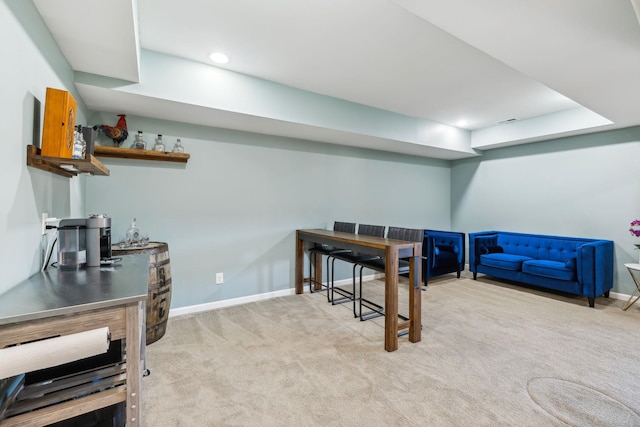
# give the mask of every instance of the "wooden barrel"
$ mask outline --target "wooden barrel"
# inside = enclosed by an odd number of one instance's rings
[[[167,326],[168,316],[171,300],[171,277],[170,260],[168,248],[168,244],[160,242],[150,242],[147,246],[139,248],[120,248],[118,244],[112,246],[112,256],[115,257],[132,254],[149,254],[148,297],[146,304],[146,344],[148,345],[158,340],[165,334]]]

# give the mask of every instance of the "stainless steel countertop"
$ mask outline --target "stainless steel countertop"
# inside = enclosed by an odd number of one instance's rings
[[[146,254],[122,256],[122,261],[112,266],[104,267],[90,267],[75,271],[63,271],[52,267],[25,280],[0,295],[0,326],[8,324],[55,316],[70,314],[140,301],[147,298],[148,290],[149,256]]]

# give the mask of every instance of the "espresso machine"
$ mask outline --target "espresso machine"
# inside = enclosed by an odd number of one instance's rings
[[[111,242],[111,218],[103,214],[95,214],[87,218],[61,219],[58,226],[58,268],[65,270],[75,270],[87,267],[96,267],[108,262],[112,259]]]

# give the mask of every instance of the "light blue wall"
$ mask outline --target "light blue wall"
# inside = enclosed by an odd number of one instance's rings
[[[640,126],[621,130],[557,139],[533,144],[486,151],[481,158],[454,161],[452,165],[452,228],[466,233],[494,229],[500,230],[609,239],[615,241],[615,262],[614,291],[629,294],[636,289],[623,263],[638,262],[638,250],[633,246],[640,241],[628,232],[630,221],[640,217],[640,194],[638,188],[638,160],[640,156]]]
[[[101,159],[111,172],[110,177],[91,177],[87,179],[87,213],[108,213],[112,218],[113,240],[123,237],[132,217],[136,217],[140,230],[149,234],[151,240],[169,243],[172,273],[172,307],[175,308],[286,289],[294,286],[295,229],[299,228],[332,227],[335,220],[423,228],[450,228],[449,162],[324,144],[133,117],[127,117],[130,131],[144,130],[147,143],[152,146],[155,134],[162,133],[170,149],[179,136],[191,158],[186,165],[122,159]],[[91,118],[93,124],[114,122],[116,116],[102,113]],[[224,272],[225,284],[215,285],[215,272]]]
[[[0,1],[0,55],[2,62],[0,69],[1,94],[0,99],[0,129],[2,133],[2,154],[0,158],[0,168],[2,179],[0,187],[0,268],[2,275],[0,282],[0,293],[38,271],[42,260],[41,252],[40,213],[47,212],[50,216],[65,217],[83,214],[82,178],[67,179],[26,166],[26,146],[39,142],[47,86],[73,91],[73,72],[45,27],[31,0]],[[84,120],[83,106],[79,105],[78,120]]]
[[[40,212],[59,217],[81,216],[98,211],[112,215],[114,240],[122,237],[132,217],[137,217],[140,228],[155,240],[169,242],[174,283],[172,307],[182,307],[293,287],[294,229],[305,227],[329,227],[336,220],[460,230],[465,232],[496,229],[605,238],[615,240],[616,268],[614,291],[630,294],[634,288],[623,263],[637,261],[636,240],[627,232],[630,221],[640,216],[636,166],[640,153],[640,127],[488,151],[480,158],[448,162],[258,135],[129,116],[130,130],[144,130],[150,144],[154,133],[164,133],[171,144],[180,136],[192,158],[186,165],[116,159],[104,161],[111,170],[111,177],[64,178],[26,166],[25,146],[38,141],[46,86],[67,89],[79,99],[73,85],[73,73],[29,0],[0,0],[0,53],[4,59],[0,74],[3,83],[0,101],[0,128],[3,132],[4,148],[0,161],[3,183],[0,187],[0,267],[3,272],[0,293],[39,270],[41,260]],[[80,122],[114,124],[115,114],[88,114],[80,103],[78,117]],[[225,272],[225,284],[214,286],[215,272]]]
[[[0,293],[35,273],[41,265],[43,240],[40,234],[40,212],[61,218],[84,216],[89,213],[104,212],[112,216],[114,240],[122,237],[132,217],[137,217],[140,228],[154,239],[169,242],[174,282],[172,308],[290,288],[293,284],[294,229],[304,227],[330,227],[334,219],[415,227],[450,227],[449,162],[320,144],[132,117],[128,117],[130,129],[165,134],[171,145],[179,135],[192,157],[187,165],[114,159],[105,161],[111,172],[111,177],[79,177],[68,179],[26,166],[26,145],[39,141],[46,86],[69,90],[80,101],[73,85],[73,73],[49,33],[32,3],[19,0],[0,1],[0,37],[11,42],[0,44],[2,57],[20,59],[16,66],[0,66],[0,79],[4,82],[0,108],[0,123],[6,143],[0,162],[4,184],[1,188],[0,231],[2,238],[0,265],[4,273]],[[77,121],[90,124],[115,122],[113,114],[94,115],[89,119],[81,103]],[[225,272],[225,285],[214,286],[214,275],[219,271]],[[425,190],[424,181],[434,184]]]

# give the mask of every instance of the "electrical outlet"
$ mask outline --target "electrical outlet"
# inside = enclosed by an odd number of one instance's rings
[[[217,273],[216,274],[216,284],[223,284],[224,280],[223,273],[221,272]]]
[[[48,213],[42,213],[41,216],[41,234],[44,235],[46,234],[46,224],[48,217]]]

